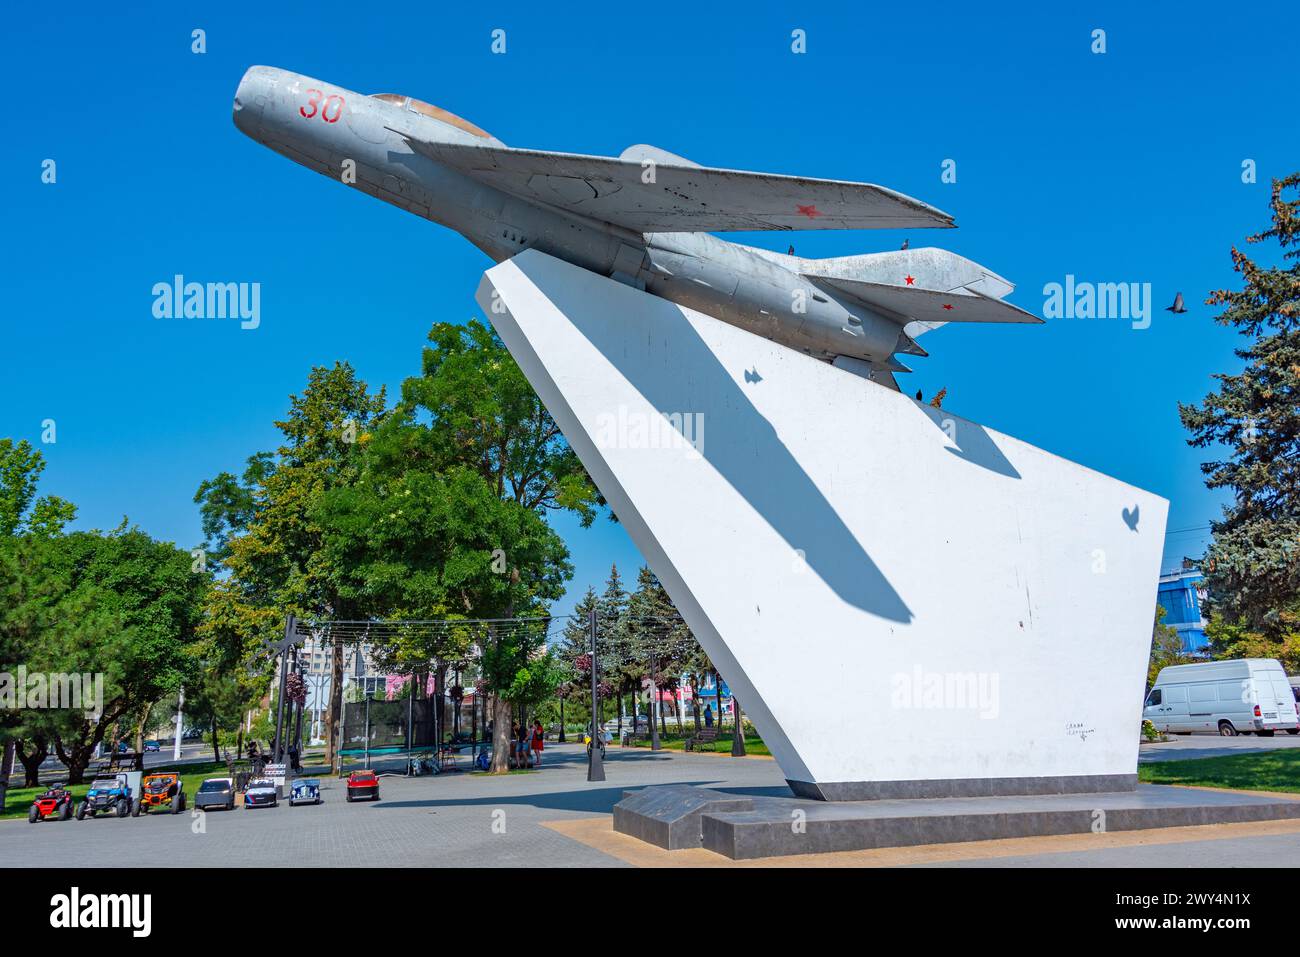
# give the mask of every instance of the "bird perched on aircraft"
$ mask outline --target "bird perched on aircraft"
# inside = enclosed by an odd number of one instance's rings
[[[1037,317],[1002,300],[1014,286],[978,264],[940,248],[922,248],[826,259],[808,259],[726,241],[711,234],[724,231],[952,227],[952,217],[930,205],[878,185],[705,167],[654,146],[636,145],[615,158],[512,148],[473,124],[431,104],[396,94],[365,95],[281,69],[254,65],[239,82],[233,105],[233,122],[246,135],[298,163],[458,232],[498,262],[531,248],[755,333],[897,390],[893,373],[910,371],[895,354],[926,356],[916,337],[948,322],[1042,322]]]

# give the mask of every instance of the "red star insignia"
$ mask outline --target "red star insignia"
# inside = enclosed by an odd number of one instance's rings
[[[914,284],[914,277],[908,274],[905,278],[905,284],[910,286]]]
[[[952,310],[954,307],[950,304],[945,303],[942,307],[945,310]]]
[[[823,215],[816,207],[814,203],[813,205],[797,205],[797,212],[808,217],[810,219]]]

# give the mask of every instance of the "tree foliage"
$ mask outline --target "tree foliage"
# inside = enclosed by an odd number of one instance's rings
[[[1273,182],[1270,203],[1272,227],[1247,238],[1249,244],[1276,242],[1281,254],[1279,264],[1264,265],[1234,246],[1231,252],[1234,269],[1242,279],[1242,289],[1214,291],[1206,304],[1225,306],[1215,321],[1238,330],[1250,342],[1235,352],[1245,365],[1239,373],[1215,375],[1219,387],[1198,405],[1180,405],[1180,414],[1194,447],[1221,449],[1222,455],[1201,465],[1209,488],[1230,490],[1234,497],[1219,520],[1212,523],[1213,540],[1202,563],[1219,648],[1268,647],[1295,642],[1300,632],[1300,203],[1300,172]]]

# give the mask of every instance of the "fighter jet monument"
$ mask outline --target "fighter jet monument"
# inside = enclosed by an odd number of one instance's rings
[[[724,231],[950,227],[947,213],[877,185],[708,168],[648,145],[603,157],[512,148],[460,117],[404,95],[364,95],[284,70],[253,66],[237,87],[233,121],[248,136],[304,166],[459,232],[497,262],[483,277],[478,301],[765,740],[797,795],[835,800],[1118,791],[1134,788],[1143,690],[1167,503],[1162,499],[899,393],[895,378],[923,335],[947,322],[1037,322],[1038,318],[1005,301],[1012,284],[974,262],[933,247],[815,260],[729,243],[711,234]]]

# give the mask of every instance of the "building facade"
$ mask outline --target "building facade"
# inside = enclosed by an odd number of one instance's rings
[[[1208,654],[1208,644],[1205,631],[1207,622],[1203,615],[1206,592],[1201,571],[1186,562],[1180,569],[1162,575],[1159,580],[1158,591],[1158,604],[1165,609],[1164,624],[1174,627],[1181,639],[1183,652],[1191,654]]]

